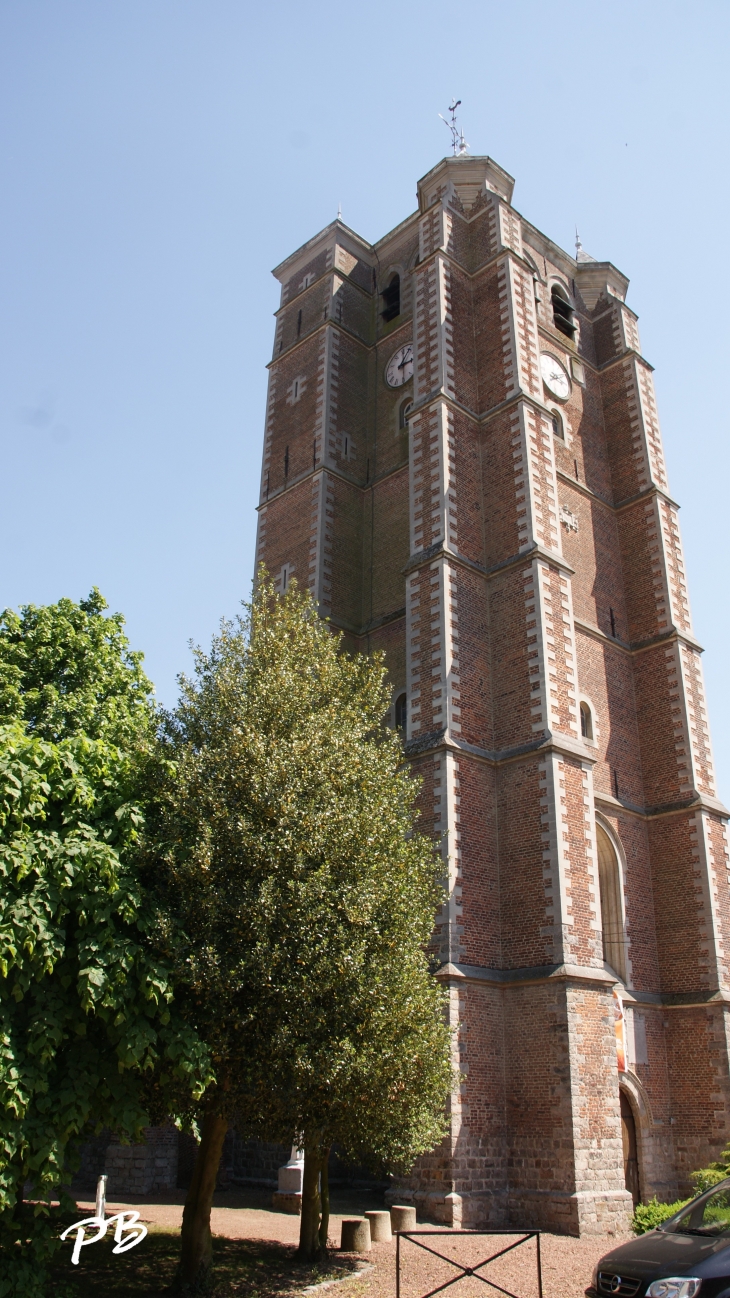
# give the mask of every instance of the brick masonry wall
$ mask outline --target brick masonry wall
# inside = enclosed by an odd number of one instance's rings
[[[414,1172],[410,1191],[438,1221],[536,1221],[576,1232],[624,1228],[628,1204],[622,1173],[619,1084],[628,1096],[637,1123],[642,1191],[675,1192],[690,1168],[726,1139],[728,1050],[723,1017],[730,1002],[730,884],[724,810],[717,800],[698,644],[693,638],[676,506],[669,494],[651,371],[641,356],[636,318],[623,301],[628,283],[610,263],[575,261],[523,220],[510,203],[511,180],[487,159],[447,159],[419,183],[419,210],[372,248],[336,222],[283,264],[266,427],[258,554],[275,574],[290,565],[355,651],[385,650],[394,698],[408,691],[408,754],[420,779],[420,826],[440,848],[448,897],[435,922],[432,948],[447,987],[461,1082],[450,1106],[448,1138]],[[615,846],[627,955],[626,1020],[642,1050],[618,1076],[611,993],[618,975],[604,964],[596,823]],[[384,377],[390,356],[412,342],[414,377],[393,390]],[[568,376],[568,395],[558,399],[541,381],[540,352],[559,361]],[[556,329],[551,299],[555,284],[573,306],[574,338]],[[396,272],[401,278],[401,314],[384,322],[382,291]],[[697,1099],[685,1105],[681,1042],[694,1060]],[[589,707],[592,735],[581,735],[580,702]]]

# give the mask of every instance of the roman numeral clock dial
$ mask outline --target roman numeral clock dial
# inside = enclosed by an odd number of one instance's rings
[[[385,373],[386,381],[390,387],[397,388],[405,384],[413,376],[413,344],[407,344],[396,351],[388,362]]]
[[[540,357],[540,364],[542,379],[547,389],[560,400],[567,400],[570,395],[571,389],[570,380],[564,366],[552,355],[543,351]]]

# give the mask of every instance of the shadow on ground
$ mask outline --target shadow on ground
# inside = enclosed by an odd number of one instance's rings
[[[64,1244],[53,1271],[54,1286],[60,1294],[67,1285],[69,1298],[157,1298],[167,1293],[174,1277],[180,1248],[180,1231],[150,1224],[148,1234],[141,1244],[123,1254],[113,1255],[114,1242],[111,1232],[103,1241],[82,1248],[78,1267],[71,1264],[72,1238]],[[322,1280],[342,1277],[355,1268],[354,1260],[342,1258],[334,1248],[326,1269],[302,1266],[294,1261],[294,1245],[257,1238],[225,1238],[218,1235],[213,1239],[214,1279],[210,1298],[284,1298]],[[215,1207],[242,1210],[242,1226],[247,1210],[270,1209],[272,1193],[253,1188],[240,1187],[215,1194]],[[332,1212],[343,1215],[362,1215],[366,1210],[383,1206],[382,1194],[347,1189],[333,1193]],[[185,1198],[183,1193],[146,1199],[136,1198],[132,1201],[145,1219],[144,1205],[163,1201],[180,1205]],[[339,1244],[338,1226],[330,1235],[331,1246],[335,1233]],[[299,1221],[293,1217],[288,1219],[293,1225]]]
[[[67,1285],[76,1298],[157,1298],[169,1291],[179,1254],[179,1234],[152,1230],[141,1245],[125,1254],[113,1256],[113,1240],[105,1240],[88,1247],[86,1256],[82,1253],[78,1267],[72,1267],[68,1252],[54,1268],[54,1281],[58,1288]],[[217,1237],[214,1241],[214,1282],[210,1298],[283,1298],[319,1281],[345,1275],[352,1267],[334,1257],[331,1266],[325,1270],[302,1266],[293,1261],[293,1248],[278,1244],[251,1240],[229,1240]]]

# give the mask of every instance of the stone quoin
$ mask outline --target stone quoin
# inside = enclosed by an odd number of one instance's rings
[[[730,911],[726,811],[716,795],[699,646],[692,631],[676,504],[669,491],[650,366],[641,353],[636,317],[625,301],[629,281],[610,263],[563,251],[512,207],[513,178],[487,156],[445,158],[418,183],[418,210],[373,245],[336,220],[274,270],[281,287],[267,405],[257,553],[282,591],[295,576],[354,652],[385,651],[392,688],[391,724],[402,727],[406,753],[422,782],[420,827],[440,843],[449,893],[433,934],[439,977],[448,988],[460,1085],[450,1105],[448,1137],[396,1191],[422,1215],[457,1226],[520,1225],[582,1233],[626,1230],[633,1200],[688,1192],[690,1171],[717,1157],[730,1136],[728,1046]]]

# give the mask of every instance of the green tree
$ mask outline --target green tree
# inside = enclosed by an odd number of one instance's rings
[[[58,1223],[46,1202],[74,1168],[75,1146],[92,1123],[134,1138],[147,1120],[142,1083],[148,1076],[162,1095],[178,1092],[179,1103],[201,1093],[206,1079],[206,1052],[192,1030],[172,1015],[169,970],[148,948],[147,933],[152,917],[133,865],[150,778],[159,760],[155,742],[156,713],[139,655],[130,653],[119,616],[104,617],[105,602],[95,590],[87,601],[3,613],[0,624],[0,1298],[29,1298],[44,1291],[47,1262],[58,1245]],[[32,1181],[35,1205],[23,1202],[24,1182]]]
[[[0,722],[21,722],[30,734],[53,743],[76,735],[105,740],[121,750],[150,753],[157,719],[152,686],[142,668],[143,654],[130,650],[121,613],[103,617],[107,604],[96,587],[79,605],[66,598],[51,606],[24,606],[18,614],[6,609],[0,616]],[[140,778],[136,791],[139,795],[143,782]]]
[[[426,949],[442,894],[433,843],[414,831],[416,784],[404,768],[399,740],[381,725],[388,699],[381,657],[347,656],[308,598],[293,587],[282,600],[262,581],[244,620],[222,626],[209,654],[197,651],[194,680],[181,679],[181,702],[169,725],[176,772],[163,822],[157,828],[159,853],[166,865],[169,959],[177,953],[176,979],[187,988],[182,1004],[211,1049],[218,1084],[206,1093],[202,1140],[183,1218],[180,1288],[199,1286],[211,1264],[210,1205],[223,1140],[230,1117],[254,1134],[302,1144],[306,1153],[299,1257],[310,1260],[327,1247],[327,1155],[334,1141],[351,1157],[403,1170],[440,1140],[451,1082],[450,1043],[441,989],[429,971]]]
[[[706,1167],[695,1171],[690,1174],[690,1179],[694,1187],[695,1193],[700,1193],[712,1187],[730,1176],[730,1144],[722,1152],[719,1160],[712,1162]]]

